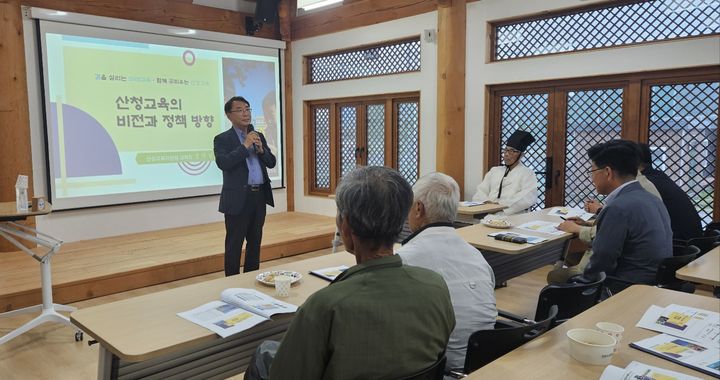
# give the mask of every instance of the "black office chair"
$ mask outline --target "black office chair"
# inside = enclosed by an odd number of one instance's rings
[[[447,359],[444,352],[439,360],[429,367],[416,374],[400,379],[403,380],[443,380],[444,376],[444,370],[446,363]]]
[[[577,315],[595,305],[600,301],[606,277],[605,273],[601,272],[596,280],[591,280],[584,278],[581,274],[572,277],[568,279],[568,283],[547,285],[540,291],[534,319],[536,321],[546,319],[549,315],[550,308],[554,305],[558,307],[558,313],[551,327],[554,327]],[[500,310],[498,312],[501,317],[513,320],[529,320],[521,316]]]
[[[691,254],[664,259],[659,266],[656,278],[656,286],[662,288],[686,292],[687,293],[694,293],[695,289],[695,285],[689,282],[676,278],[676,271],[696,259],[697,255],[698,254],[692,253]]]
[[[720,235],[720,222],[711,222],[705,227],[704,231],[708,232],[706,231],[712,230],[717,231]]]
[[[529,321],[521,319],[514,320],[514,322],[506,323],[501,320],[497,321],[493,330],[482,330],[474,332],[468,339],[467,351],[463,370],[466,375],[489,363],[522,345],[541,335],[545,332],[550,329],[553,322],[558,312],[556,305],[549,308],[549,314],[548,318],[538,322]]]
[[[697,247],[701,250],[697,257],[699,257],[703,255],[712,249],[720,245],[720,232],[713,230],[707,230],[704,232],[704,236],[691,239],[685,241],[681,240],[674,239],[673,242],[674,245],[683,245],[688,246],[692,245]]]
[[[548,317],[552,306],[556,305],[558,309],[557,315],[553,324],[553,327],[579,314],[593,306],[599,302],[606,276],[602,271],[594,281],[587,280],[580,275],[572,277],[567,284],[555,284],[545,286],[540,292],[534,320],[543,320]]]
[[[658,287],[673,290],[681,291],[689,293],[694,293],[695,287],[692,283],[679,279],[675,275],[676,271],[696,259],[696,253],[683,256],[677,256],[663,259],[657,270],[654,285]],[[606,283],[606,291],[609,296],[615,294],[636,283],[612,276],[607,276]]]
[[[697,256],[701,254],[699,253],[701,252],[699,248],[693,245],[680,245],[674,244],[673,247],[673,255],[674,257],[685,256],[693,254]]]

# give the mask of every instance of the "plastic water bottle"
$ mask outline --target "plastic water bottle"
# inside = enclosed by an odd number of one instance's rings
[[[17,211],[20,212],[27,212],[28,210],[28,201],[27,188],[24,188],[16,187],[16,201]]]
[[[28,177],[24,175],[19,175],[16,184],[16,204],[17,212],[27,212],[29,207],[28,202],[28,197],[27,193],[28,185]]]

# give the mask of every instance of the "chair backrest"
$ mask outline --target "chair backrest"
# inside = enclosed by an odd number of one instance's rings
[[[697,246],[691,245],[680,245],[674,244],[673,247],[673,255],[674,257],[691,255],[691,254],[700,255],[701,251],[700,250]]]
[[[400,380],[443,380],[444,376],[444,370],[446,363],[447,359],[444,353],[443,353],[440,359],[432,365],[418,373],[402,379]]]
[[[517,327],[511,327],[499,328],[496,323],[496,329],[475,331],[470,337],[469,336],[463,372],[467,374],[491,362],[549,330],[557,314],[558,308],[554,306],[550,308],[549,317],[542,321]]]
[[[542,320],[547,318],[552,305],[557,305],[558,310],[556,319],[554,323],[558,324],[586,310],[599,302],[604,282],[606,278],[605,273],[601,272],[597,280],[591,283],[578,283],[556,284],[545,286],[540,292],[534,320]]]
[[[678,288],[675,286],[685,283],[683,280],[677,279],[675,272],[695,259],[697,255],[693,253],[688,255],[671,257],[663,260],[658,268],[656,279],[657,286],[667,288]]]
[[[706,236],[690,239],[687,241],[687,245],[693,245],[699,248],[700,252],[697,256],[701,256],[716,246],[716,244],[720,238],[720,236],[716,236],[712,233],[710,236]]]
[[[714,230],[718,232],[718,235],[720,235],[720,222],[712,222],[705,226],[705,230],[706,232],[712,230]]]

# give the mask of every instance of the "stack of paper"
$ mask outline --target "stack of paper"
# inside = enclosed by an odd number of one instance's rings
[[[712,376],[720,378],[720,313],[679,305],[672,304],[664,308],[654,305],[650,306],[636,326],[640,327],[663,333],[662,334],[636,342],[631,343],[631,347],[638,349],[699,371]]]
[[[546,221],[531,221],[520,225],[516,228],[522,229],[533,232],[538,232],[555,235],[561,235],[565,234],[565,232],[558,230],[559,223],[550,222]]]
[[[595,217],[595,214],[589,213],[584,211],[583,209],[571,207],[553,207],[548,213],[548,215],[561,217],[565,219],[573,217],[576,217],[586,221],[586,222]]]
[[[635,361],[632,361],[625,369],[611,365],[610,365],[604,370],[599,380],[635,380],[639,379],[644,380],[700,380],[699,378],[669,370],[651,366],[646,364]]]
[[[341,266],[325,268],[310,271],[310,274],[317,276],[331,282],[335,280],[338,276],[348,269],[349,267],[345,265],[341,265]]]

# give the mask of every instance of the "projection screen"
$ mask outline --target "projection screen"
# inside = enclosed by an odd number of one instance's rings
[[[55,209],[68,209],[218,194],[222,180],[221,172],[214,163],[213,137],[231,126],[222,110],[225,100],[240,94],[251,102],[253,125],[264,134],[277,160],[277,166],[269,172],[274,187],[282,187],[283,169],[280,104],[280,49],[188,38],[193,31],[179,28],[179,37],[41,20],[39,28],[43,83],[43,96],[47,144],[48,180],[52,203]]]

